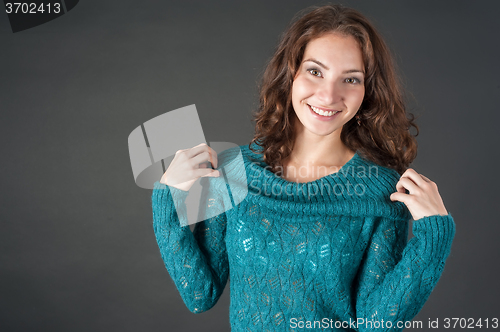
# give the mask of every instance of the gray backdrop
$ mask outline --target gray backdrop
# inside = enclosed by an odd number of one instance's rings
[[[207,140],[246,144],[252,137],[251,111],[257,107],[257,81],[282,32],[297,11],[320,1],[254,1],[250,2],[101,0],[80,2],[71,12],[46,24],[13,35],[5,14],[0,13],[1,202],[0,217],[0,330],[9,331],[229,331],[229,286],[215,308],[196,316],[187,310],[162,262],[152,228],[151,193],[134,185],[126,139],[133,129],[153,117],[190,104],[196,104]],[[364,13],[375,23],[394,52],[407,89],[410,111],[420,116],[419,154],[412,167],[437,183],[446,206],[458,223],[455,240],[443,276],[416,320],[452,317],[490,319],[499,315],[498,173],[495,166],[500,162],[498,150],[499,40],[499,1],[366,1],[342,1]]]

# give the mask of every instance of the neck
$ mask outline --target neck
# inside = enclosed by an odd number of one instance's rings
[[[286,160],[286,164],[299,166],[303,165],[320,166],[342,166],[353,156],[355,152],[351,150],[341,141],[340,136],[341,128],[340,128],[331,134],[326,136],[318,136],[308,131],[302,126],[297,132],[292,151],[290,155]]]

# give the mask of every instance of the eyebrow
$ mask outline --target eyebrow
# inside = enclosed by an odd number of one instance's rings
[[[327,70],[329,70],[329,69],[326,65],[319,61],[313,58],[312,58],[302,61],[305,62],[310,61],[315,63],[324,68]],[[352,73],[357,72],[364,74],[364,71],[357,69],[349,69],[351,70],[346,70],[343,72],[344,74],[348,73]]]

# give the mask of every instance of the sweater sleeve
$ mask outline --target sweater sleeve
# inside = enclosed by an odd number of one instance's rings
[[[226,222],[226,212],[221,213],[197,223],[192,233],[187,222],[187,214],[185,200],[189,192],[155,182],[152,196],[153,220],[154,231],[161,255],[167,270],[175,284],[185,304],[192,313],[201,313],[213,307],[221,296],[227,282],[229,269],[225,242]],[[222,211],[220,205],[224,204],[213,194],[208,191],[206,202],[213,209],[215,204]],[[201,206],[200,215],[207,207]],[[204,185],[203,190],[207,189]]]
[[[356,302],[356,315],[359,323],[364,319],[365,324],[358,324],[359,331],[402,331],[405,321],[411,321],[423,306],[441,276],[445,261],[450,252],[452,242],[455,232],[455,224],[451,214],[445,216],[435,215],[421,218],[413,222],[413,237],[408,242],[408,222],[382,218],[374,231],[358,275]]]

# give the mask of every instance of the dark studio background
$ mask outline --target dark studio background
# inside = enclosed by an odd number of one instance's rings
[[[252,137],[251,111],[257,107],[257,81],[283,30],[298,10],[326,2],[306,1],[195,1],[82,1],[70,12],[46,24],[13,34],[6,14],[0,13],[1,206],[0,213],[0,331],[229,331],[229,286],[215,308],[195,316],[185,306],[161,260],[152,228],[151,191],[135,186],[126,143],[129,133],[142,123],[165,112],[192,104],[197,106],[207,141],[224,141],[245,145]],[[499,129],[499,23],[500,2],[494,1],[341,1],[367,15],[379,29],[394,53],[408,93],[409,110],[420,117],[419,154],[411,166],[437,183],[445,204],[457,224],[457,234],[443,276],[416,320],[451,317],[492,319],[499,316],[499,284],[498,197]]]

